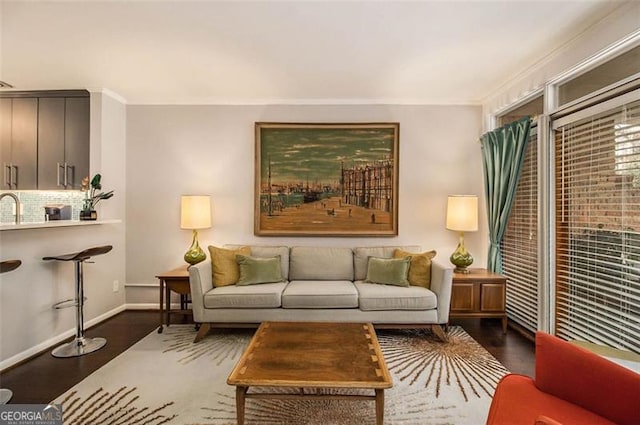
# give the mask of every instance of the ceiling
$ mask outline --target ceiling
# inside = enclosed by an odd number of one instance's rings
[[[419,1],[148,1],[0,1],[1,25],[0,79],[19,89],[108,88],[133,104],[203,104],[328,103],[479,104],[493,92],[620,6],[620,2],[587,0]]]

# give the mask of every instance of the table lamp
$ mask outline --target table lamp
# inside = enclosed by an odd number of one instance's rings
[[[193,229],[193,240],[191,246],[184,256],[184,260],[191,265],[196,264],[206,259],[206,254],[198,244],[197,233],[197,229],[211,228],[211,205],[210,196],[204,195],[183,195],[181,198],[181,229]]]
[[[478,215],[477,196],[473,195],[448,195],[446,222],[446,229],[453,230],[459,232],[459,242],[457,247],[449,259],[456,267],[454,271],[458,273],[469,273],[467,267],[473,263],[473,258],[464,246],[464,232],[474,231],[478,231]]]

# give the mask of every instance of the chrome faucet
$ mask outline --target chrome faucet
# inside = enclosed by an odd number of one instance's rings
[[[16,208],[15,223],[16,225],[20,224],[20,209],[21,204],[19,199],[14,193],[6,192],[1,194],[0,195],[0,200],[7,196],[13,198],[16,204]]]

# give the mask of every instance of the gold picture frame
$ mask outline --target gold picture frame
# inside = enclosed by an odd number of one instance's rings
[[[255,178],[254,233],[259,236],[398,236],[398,175],[399,123],[283,123],[255,122]]]

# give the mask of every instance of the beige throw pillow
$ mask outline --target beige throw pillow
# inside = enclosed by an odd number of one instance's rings
[[[394,258],[402,258],[411,257],[411,260],[408,275],[408,279],[411,285],[424,287],[429,289],[431,281],[431,260],[436,256],[436,251],[434,250],[422,253],[412,253],[404,251],[400,249],[396,249],[394,252]]]
[[[208,247],[212,264],[213,283],[215,287],[227,286],[236,284],[239,278],[239,267],[236,261],[236,255],[243,255],[248,256],[252,253],[249,247],[243,247],[236,249],[225,249],[212,246]]]

